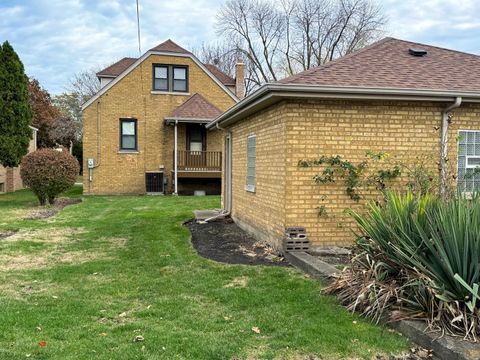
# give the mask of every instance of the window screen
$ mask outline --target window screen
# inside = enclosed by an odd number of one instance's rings
[[[120,119],[120,150],[137,150],[137,123],[136,119]]]
[[[154,69],[154,90],[159,90],[168,91],[168,66],[155,66]]]
[[[459,135],[458,162],[458,187],[461,192],[471,192],[480,190],[480,131],[472,131],[460,130]]]
[[[173,70],[173,91],[178,91],[183,92],[187,91],[187,69],[183,67],[174,67]]]
[[[256,136],[249,136],[247,139],[247,168],[246,185],[245,190],[253,192],[255,191],[256,179]]]

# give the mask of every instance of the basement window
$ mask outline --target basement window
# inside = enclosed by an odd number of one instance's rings
[[[256,180],[256,135],[252,135],[247,138],[247,170],[245,190],[249,192],[255,192]]]
[[[175,92],[179,92],[183,93],[188,92],[188,66],[180,65],[175,65],[153,64],[153,91]]]
[[[463,193],[471,193],[480,190],[480,130],[460,130],[459,133],[458,144],[458,160],[457,162],[458,178],[457,182],[459,190]]]
[[[137,139],[137,119],[120,119],[120,150],[127,151],[137,151],[138,140]]]

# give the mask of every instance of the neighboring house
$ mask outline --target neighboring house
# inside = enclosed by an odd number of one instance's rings
[[[0,165],[0,193],[8,192],[12,192],[23,188],[23,183],[20,174],[20,167],[10,168],[11,167],[6,168]],[[29,144],[28,153],[32,152],[37,150],[37,131],[39,130],[31,126],[29,127],[32,131],[32,138]]]
[[[169,40],[149,50],[138,59],[125,58],[96,74],[102,85],[101,91],[83,105],[84,127],[83,143],[85,176],[84,189],[85,194],[129,194],[162,193],[192,194],[196,191],[208,194],[219,194],[221,185],[223,138],[222,130],[206,131],[205,125],[234,104],[244,96],[244,63],[236,64],[236,80],[225,74],[214,65],[202,63],[190,52]]]
[[[433,155],[432,169],[437,169],[440,152],[440,140],[442,125],[449,121],[448,114],[452,116],[448,134],[448,163],[458,172],[458,185],[461,191],[470,192],[480,185],[480,174],[466,178],[480,162],[480,56],[390,38],[386,38],[370,46],[327,64],[290,77],[274,84],[267,84],[228,110],[206,127],[212,129],[219,127],[227,129],[225,181],[223,199],[224,207],[238,224],[282,250],[282,243],[287,227],[304,227],[308,238],[314,245],[329,245],[350,243],[354,237],[351,231],[352,220],[343,213],[346,208],[360,209],[362,205],[350,200],[342,180],[331,184],[315,184],[313,178],[322,168],[298,168],[298,160],[339,155],[355,164],[364,160],[366,151],[387,152],[393,157],[412,163],[417,156]],[[319,217],[317,208],[325,204],[327,215]]]

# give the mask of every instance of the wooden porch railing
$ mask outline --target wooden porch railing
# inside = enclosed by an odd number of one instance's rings
[[[196,171],[200,172],[205,171],[221,171],[222,167],[222,151],[194,151],[178,150],[178,171]]]

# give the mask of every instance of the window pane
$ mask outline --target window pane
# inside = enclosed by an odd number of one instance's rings
[[[173,85],[173,90],[178,91],[186,91],[187,89],[186,84],[186,80],[174,80]]]
[[[177,80],[186,80],[186,68],[174,68],[174,79]]]
[[[474,143],[475,139],[475,133],[470,131],[471,132],[467,132],[467,142],[471,144],[472,143]]]
[[[167,79],[167,75],[168,71],[167,72],[167,67],[162,67],[158,66],[156,67],[155,68],[155,78]]]
[[[474,155],[474,152],[475,148],[473,144],[467,144],[467,155],[471,155],[470,156]]]
[[[459,134],[459,144],[466,144],[467,138],[466,132],[464,131],[460,131]]]
[[[203,146],[202,142],[190,142],[190,151],[197,152],[201,152],[203,150]]]
[[[158,90],[168,90],[168,80],[166,79],[155,79],[155,89]]]
[[[135,136],[128,135],[124,135],[123,137],[122,135],[122,149],[134,149],[136,148],[135,143]]]
[[[123,121],[122,124],[122,135],[135,135],[135,122],[133,121]]]

